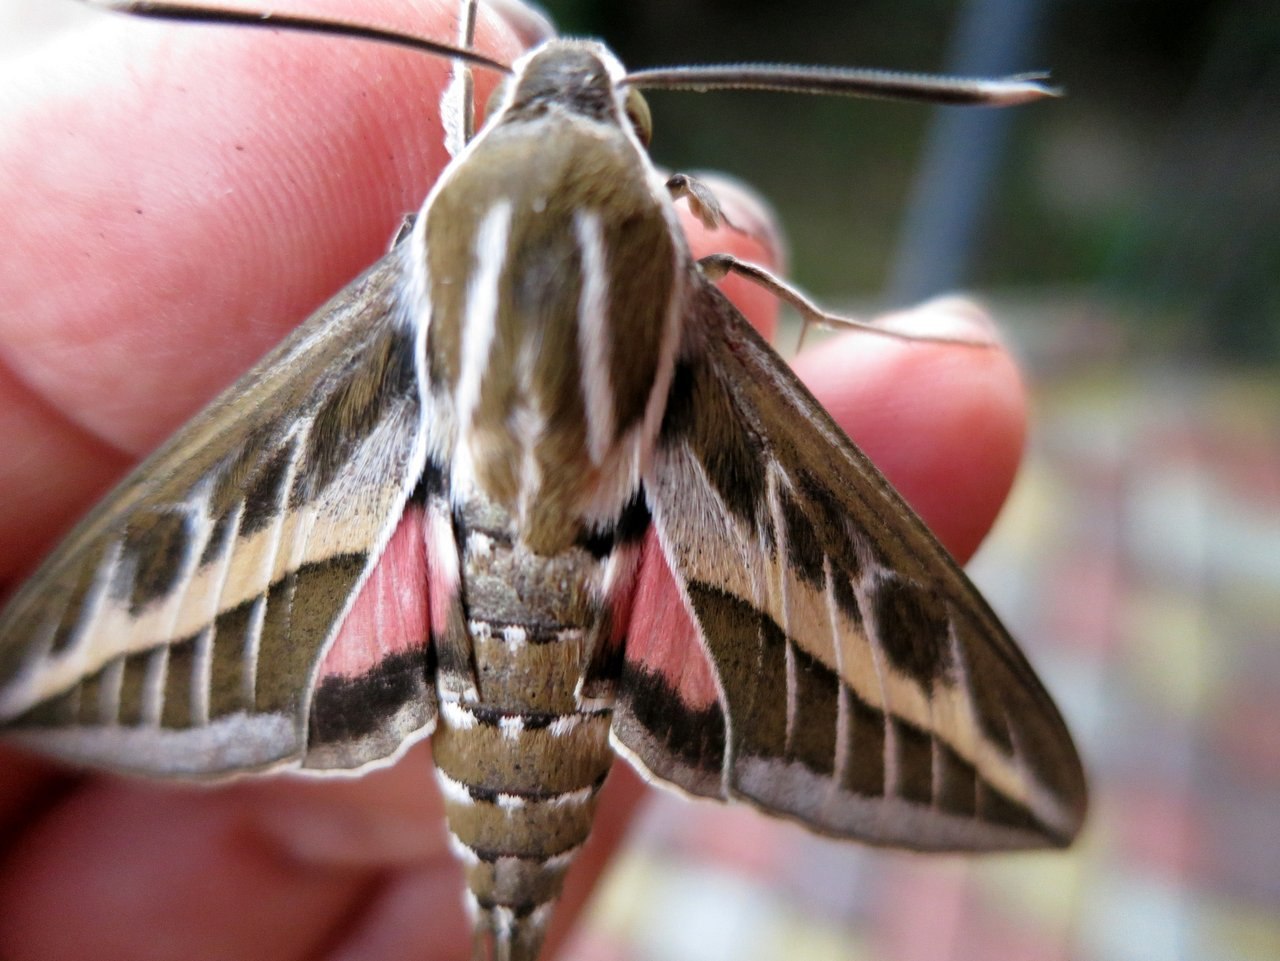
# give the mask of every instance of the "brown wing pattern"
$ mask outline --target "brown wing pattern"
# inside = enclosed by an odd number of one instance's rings
[[[1030,666],[979,594],[921,522],[726,299],[705,282],[696,295],[700,325],[687,333],[656,457],[646,482],[655,528],[714,685],[714,703],[691,703],[685,689],[707,687],[645,667],[656,658],[631,652],[653,642],[630,637],[614,736],[654,775],[698,794],[741,798],[830,834],[925,849],[982,849],[1067,843],[1079,829],[1087,800],[1082,769],[1066,727]]]
[[[424,411],[416,360],[416,330],[388,282],[400,266],[401,247],[342,292],[136,470],[80,524],[0,613],[0,720],[9,734],[42,750],[87,763],[154,774],[199,775],[259,768],[301,758],[307,747],[308,714],[321,660],[359,589],[395,529],[422,468]],[[416,726],[430,725],[435,713],[427,684],[400,685]],[[349,749],[340,755],[350,764],[371,759]]]

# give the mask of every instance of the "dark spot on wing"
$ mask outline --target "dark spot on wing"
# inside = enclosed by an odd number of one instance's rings
[[[148,665],[155,651],[142,651],[125,656],[122,673],[117,721],[121,726],[137,726],[143,723],[143,709],[145,694],[145,683]]]
[[[428,457],[422,473],[409,499],[410,503],[424,505],[433,497],[445,497],[448,492],[448,476],[445,466],[433,459]]]
[[[839,689],[841,685],[836,674],[792,642],[789,646],[794,670],[796,715],[790,734],[787,756],[802,763],[812,771],[825,775],[833,774],[837,750]]]
[[[777,491],[785,530],[787,555],[792,569],[807,583],[819,589],[824,588],[824,552],[819,538],[799,502],[780,486]]]
[[[876,633],[887,658],[894,669],[916,681],[925,691],[929,691],[936,682],[945,678],[953,668],[948,633],[948,620],[941,604],[933,595],[891,574],[875,583],[870,598]]]
[[[83,680],[80,685],[79,710],[79,722],[87,726],[115,722],[115,716],[104,718],[102,709],[105,698],[106,681],[105,676],[115,662],[109,662],[106,666]]]
[[[932,802],[932,739],[929,733],[904,720],[894,718],[890,720],[893,727],[894,741],[896,753],[897,787],[896,793],[903,799],[927,806]]]
[[[762,507],[766,486],[766,472],[763,443],[753,436],[724,382],[703,363],[682,362],[677,364],[667,404],[661,433],[663,442],[669,445],[684,440],[701,462],[713,487],[730,510],[755,528],[761,527]]]
[[[210,516],[221,519],[236,511],[243,500],[246,488],[252,484],[254,477],[266,451],[274,450],[280,446],[279,427],[273,423],[267,423],[247,432],[238,450],[231,456],[223,461],[218,469],[210,496],[208,509]]]
[[[584,527],[575,543],[598,560],[606,559],[617,546],[639,543],[649,528],[650,515],[644,493],[642,488],[637,490],[624,506],[613,524],[593,529]]]
[[[101,542],[90,548],[75,571],[73,585],[64,597],[62,613],[51,643],[50,653],[56,655],[70,648],[73,642],[79,635],[78,629],[85,614],[85,606],[103,560],[103,547]],[[14,653],[20,649],[15,644]],[[0,661],[6,660],[0,656]]]
[[[840,786],[851,793],[863,797],[882,797],[885,789],[885,749],[886,717],[880,709],[865,702],[850,688],[846,687],[847,751]]]
[[[815,539],[831,558],[833,570],[841,570],[852,579],[857,580],[861,573],[861,564],[858,546],[852,538],[851,521],[857,520],[850,517],[848,509],[821,480],[808,471],[800,470],[793,476],[797,487],[797,499],[802,503],[811,520]]]
[[[624,507],[619,517],[616,530],[616,539],[619,544],[638,543],[643,539],[649,528],[651,518],[644,489],[640,487]]]
[[[271,586],[266,598],[266,607],[257,661],[258,665],[269,665],[270,669],[257,671],[255,690],[255,710],[294,715],[306,695],[306,683],[325,643],[331,634],[368,562],[367,554],[345,553],[303,565]]]
[[[243,489],[243,511],[240,523],[240,535],[247,537],[265,528],[278,519],[283,506],[285,482],[295,455],[296,442],[291,440],[269,452],[253,469]]]
[[[980,819],[987,822],[1033,833],[1044,836],[1048,829],[1023,805],[1009,798],[996,788],[984,781],[979,781],[977,793],[977,814]]]
[[[840,611],[854,626],[862,625],[862,615],[854,589],[848,575],[837,569],[833,561],[833,568],[831,578],[832,589],[836,604]]]
[[[194,722],[192,709],[193,703],[194,685],[203,681],[195,676],[197,634],[170,644],[169,658],[160,723],[162,727],[177,729],[190,727]]]
[[[967,672],[970,678],[969,685],[980,726],[984,734],[1003,749],[1006,754],[1013,754],[1013,741],[1010,733],[1006,698],[1008,697],[1007,670],[989,644],[984,641],[974,642],[962,635]]]
[[[696,709],[682,701],[671,681],[660,674],[639,668],[633,663],[627,663],[623,669],[619,686],[621,709],[633,718],[656,742],[663,753],[675,756],[682,763],[717,781],[723,764],[725,747],[725,726],[723,712],[717,703]]]
[[[787,744],[787,678],[785,637],[772,619],[744,601],[706,583],[693,581],[688,584],[689,597],[718,671],[731,718],[749,718],[750,722],[732,726],[735,753],[775,758],[785,757]]]
[[[467,539],[470,533],[467,520],[463,511],[459,508],[455,508],[450,512],[450,517],[456,549],[460,558],[465,556]],[[506,529],[499,530],[477,529],[478,532],[490,537],[497,545],[508,546],[512,543],[510,531]]]
[[[387,724],[404,704],[429,700],[427,650],[404,651],[385,658],[364,674],[355,677],[327,676],[316,689],[312,703],[309,736],[309,745],[352,740],[377,732]]]
[[[177,583],[192,547],[189,519],[185,511],[166,511],[140,512],[131,518],[124,540],[122,551],[122,571],[132,571],[129,599],[130,613],[136,616],[150,603],[165,598]]]
[[[63,693],[39,702],[17,717],[6,722],[6,726],[16,730],[28,728],[53,728],[70,726],[78,723],[80,719],[82,691],[83,685],[78,684]]]
[[[250,645],[250,630],[255,620],[254,608],[262,602],[262,598],[252,598],[216,615],[211,645],[209,712],[211,719],[242,711],[252,711],[253,705],[248,695],[252,679],[248,677]]]
[[[976,811],[978,784],[975,767],[940,740],[935,740],[935,759],[938,769],[936,805],[942,810],[962,817],[973,817]]]
[[[679,361],[675,366],[666,404],[661,431],[662,438],[667,441],[676,441],[689,435],[693,430],[696,417],[693,407],[695,392],[695,368],[691,362]]]
[[[579,532],[578,536],[575,540],[575,545],[584,550],[597,560],[602,560],[606,558],[612,553],[615,533],[613,527],[608,527],[597,529],[589,528],[584,526]]]
[[[413,339],[410,332],[389,325],[353,359],[337,384],[322,401],[309,430],[293,488],[292,501],[295,505],[314,499],[333,482],[358,448],[378,426],[400,406],[418,404],[418,389]]]
[[[234,528],[232,514],[225,513],[216,518],[206,540],[197,566],[202,567],[221,557]]]

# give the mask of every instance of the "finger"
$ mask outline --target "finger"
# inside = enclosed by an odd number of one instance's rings
[[[75,786],[79,779],[75,773],[51,761],[0,746],[0,771],[4,772],[0,780],[0,851],[6,850],[22,832]]]
[[[253,29],[167,24],[105,14],[90,28],[10,67],[0,118],[0,206],[6,213],[6,254],[0,268],[0,448],[24,452],[4,466],[0,490],[19,492],[23,508],[0,521],[0,540],[8,545],[0,578],[38,549],[131,461],[155,445],[279,340],[283,334],[383,252],[402,214],[416,209],[445,161],[438,119],[439,94],[450,66],[439,58],[371,43]],[[453,4],[438,5],[435,23],[414,22],[400,0],[323,0],[307,9],[453,36]],[[504,60],[517,54],[520,41],[490,13],[483,13],[477,45]],[[478,72],[481,97],[494,76]],[[50,518],[47,529],[29,519]]]
[[[10,959],[92,956],[103,960],[186,957],[180,945],[198,945],[201,958],[261,958],[268,961],[314,957],[338,938],[385,878],[401,870],[434,871],[453,877],[455,869],[443,842],[438,807],[424,787],[430,776],[426,752],[419,751],[395,767],[350,782],[324,783],[281,778],[256,780],[218,789],[184,788],[105,778],[85,787],[42,820],[6,860],[0,876],[0,934]],[[456,898],[420,907],[444,926],[462,921],[461,903]]]
[[[1026,430],[1026,396],[1015,361],[998,343],[989,348],[905,341],[861,332],[838,336],[796,358],[794,368],[837,421],[902,494],[955,557],[963,561],[973,553],[992,524],[1011,487],[1023,449]],[[896,329],[923,335],[992,340],[993,323],[977,305],[957,297],[930,302],[897,318]]]

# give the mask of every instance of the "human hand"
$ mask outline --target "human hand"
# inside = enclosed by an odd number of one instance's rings
[[[279,34],[104,18],[102,23],[16,64],[0,88],[0,207],[7,216],[8,248],[0,270],[0,509],[0,580],[11,590],[66,527],[131,466],[382,250],[402,212],[415,209],[446,160],[434,118],[446,63],[382,46]],[[13,961],[81,956],[99,959],[458,958],[469,944],[460,873],[447,849],[426,745],[395,766],[358,780],[250,779],[219,787],[195,788],[77,773],[8,750],[0,762],[0,943]],[[1008,489],[1021,445],[1024,408],[1016,371],[1004,352],[901,342],[854,333],[805,354],[796,364],[817,394],[959,557],[973,550]],[[629,766],[619,763],[604,792],[593,838],[571,874],[550,942],[560,942],[623,831],[641,790]],[[307,0],[307,11],[397,23],[395,0]],[[761,263],[776,258],[756,240],[726,231],[711,237],[690,226],[696,256],[722,249]],[[949,301],[915,314],[921,332],[967,333],[971,308]],[[486,19],[479,39],[484,50],[511,59],[523,44],[516,31]],[[729,281],[740,306],[764,330],[772,325],[773,304],[761,290]],[[452,3],[418,31],[452,37]],[[753,212],[726,196],[731,221],[749,225]]]

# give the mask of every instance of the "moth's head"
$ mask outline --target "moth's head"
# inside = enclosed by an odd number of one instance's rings
[[[618,60],[600,43],[581,40],[551,40],[532,50],[515,63],[512,75],[504,79],[491,96],[486,111],[490,123],[521,123],[554,114],[630,128],[645,146],[651,137],[651,121],[648,107],[639,91],[625,84],[626,71]]]

